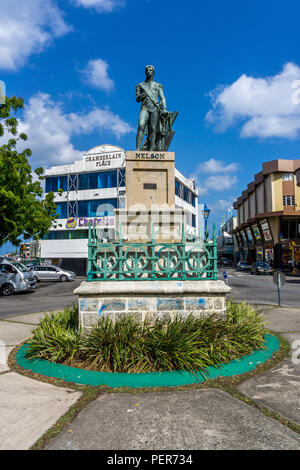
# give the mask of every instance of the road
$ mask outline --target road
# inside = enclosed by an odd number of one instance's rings
[[[72,303],[77,301],[77,296],[73,294],[73,290],[78,287],[83,280],[83,278],[68,282],[42,282],[38,283],[35,292],[20,293],[9,297],[0,296],[0,318],[5,318],[14,315],[20,315],[26,313],[31,313],[63,309],[72,305]]]
[[[273,277],[268,275],[252,275],[247,272],[238,272],[233,268],[225,269],[228,275],[228,283],[232,290],[230,296],[238,300],[245,300],[250,303],[265,304],[278,305],[278,294],[277,287],[273,282]],[[281,302],[283,306],[296,306],[300,307],[300,277],[295,277],[287,275],[286,278],[286,283],[281,290]],[[224,269],[219,269],[219,279],[223,279],[223,273]]]
[[[44,311],[58,310],[72,305],[72,303],[77,301],[77,296],[73,294],[73,290],[80,285],[84,278],[79,278],[71,282],[42,282],[37,284],[36,292],[17,294],[10,297],[0,296],[0,318]],[[226,269],[228,276],[228,283],[232,290],[230,296],[238,300],[245,300],[250,303],[277,305],[278,300],[276,287],[271,276],[263,276],[251,275],[248,273],[238,272],[232,268]],[[282,306],[296,306],[300,307],[300,278],[286,276],[287,281],[281,290]],[[223,268],[219,272],[219,278],[223,280]]]

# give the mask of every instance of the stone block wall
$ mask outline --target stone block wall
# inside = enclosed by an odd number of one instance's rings
[[[226,294],[231,289],[222,281],[183,281],[179,282],[167,281],[138,281],[112,282],[95,281],[82,283],[75,291],[78,295],[80,322],[83,332],[87,332],[103,317],[109,317],[116,322],[120,317],[132,315],[140,322],[147,320],[153,320],[157,318],[174,318],[178,315],[185,316],[192,314],[199,316],[207,316],[215,313],[221,316],[226,315]]]

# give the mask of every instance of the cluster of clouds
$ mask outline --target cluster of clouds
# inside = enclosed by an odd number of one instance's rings
[[[23,66],[28,58],[31,54],[40,52],[52,43],[54,39],[64,35],[71,31],[72,27],[65,22],[63,13],[52,0],[26,0],[25,2],[21,0],[1,0],[0,54],[0,68],[14,71]]]
[[[237,176],[233,173],[236,173],[239,169],[239,165],[236,163],[226,163],[223,161],[212,158],[208,160],[199,164],[193,176],[196,180],[199,187],[199,194],[207,194],[209,190],[222,191],[227,191],[237,183]]]
[[[54,0],[1,0],[1,7],[0,11],[1,17],[0,40],[0,69],[12,71],[15,71],[24,66],[29,56],[35,53],[39,53],[52,44],[53,40],[65,35],[73,30],[73,27],[66,22],[65,13],[59,8]],[[124,5],[124,2],[120,0],[72,0],[73,7],[79,7],[90,8],[100,13],[109,13]]]
[[[278,74],[261,78],[257,78],[242,74],[236,81],[229,85],[219,85],[209,93],[212,106],[206,116],[206,121],[212,124],[218,132],[224,132],[231,127],[239,127],[241,138],[257,138],[261,139],[274,138],[295,139],[300,136],[300,67],[295,63],[287,62]],[[194,175],[200,188],[200,194],[209,196],[209,192],[224,192],[225,198],[214,201],[209,205],[216,211],[225,211],[232,206],[233,197],[228,196],[238,181],[237,174],[239,168],[236,163],[228,163],[212,158],[199,165]]]
[[[232,205],[235,197],[229,193],[234,187],[238,181],[238,179],[235,173],[239,172],[240,168],[239,164],[233,162],[231,163],[227,163],[221,160],[217,160],[214,158],[210,158],[210,159],[199,164],[195,172],[192,176],[196,180],[196,184],[198,188],[201,199],[204,200],[206,196],[209,207],[211,209],[216,213],[221,213],[232,210]],[[226,198],[222,198],[211,201],[217,194],[222,194],[222,193],[226,194]]]
[[[19,131],[27,133],[28,137],[26,144],[32,151],[31,163],[34,167],[68,163],[82,157],[82,152],[76,149],[72,143],[72,136],[108,131],[118,138],[135,130],[120,117],[105,107],[101,109],[95,105],[89,112],[81,113],[65,113],[63,103],[53,100],[49,94],[38,92],[25,104],[23,116],[19,121]],[[59,8],[54,0],[1,0],[0,57],[0,69],[14,72],[22,69],[31,54],[43,52],[55,39],[65,35],[72,31],[73,27],[66,22],[64,12]],[[83,81],[89,85],[109,92],[114,90],[115,84],[108,74],[109,65],[103,60],[99,58],[89,60],[84,68],[79,72]],[[92,9],[99,13],[109,13],[124,5],[124,1],[116,0],[70,0],[74,7],[82,7]]]
[[[115,10],[120,7],[124,6],[125,1],[121,0],[72,0],[74,4],[74,5],[83,7],[88,8],[92,8],[96,10],[97,12],[102,13],[109,13]]]
[[[64,164],[71,163],[76,159],[82,159],[82,152],[77,150],[74,147],[71,140],[73,136],[87,134],[97,131],[99,133],[106,131],[110,131],[118,138],[133,130],[130,126],[116,114],[112,113],[109,109],[102,109],[96,108],[84,114],[69,113],[64,113],[62,104],[51,99],[50,95],[43,93],[38,93],[31,98],[25,106],[23,118],[19,123],[19,128],[20,132],[25,132],[28,136],[26,144],[32,151],[31,164],[34,166],[46,166],[56,164]]]
[[[102,89],[108,92],[114,90],[115,86],[114,81],[109,77],[108,72],[109,65],[105,61],[101,59],[90,59],[87,65],[81,72],[84,80],[90,85],[94,87]]]
[[[283,138],[294,139],[300,136],[300,68],[297,64],[289,62],[285,64],[279,74],[263,78],[255,78],[244,74],[232,84],[227,86],[221,85],[209,93],[213,108],[206,114],[206,120],[215,125],[218,131],[223,132],[232,126],[237,125],[241,126],[240,136],[245,138],[249,137],[268,138]]]

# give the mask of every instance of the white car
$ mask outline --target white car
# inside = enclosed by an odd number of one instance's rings
[[[39,265],[34,266],[30,269],[33,273],[36,281],[59,281],[64,282],[74,280],[76,277],[75,273],[71,271],[67,271],[53,265],[45,266]]]

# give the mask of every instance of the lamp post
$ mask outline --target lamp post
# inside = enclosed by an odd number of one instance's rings
[[[211,211],[207,206],[205,202],[204,209],[202,211],[203,217],[204,215],[205,229],[205,241],[207,240],[208,236],[208,230],[207,228],[208,218],[210,214]]]

